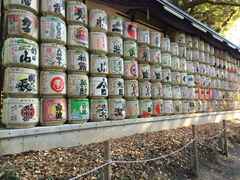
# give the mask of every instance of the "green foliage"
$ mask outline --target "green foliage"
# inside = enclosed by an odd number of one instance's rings
[[[238,0],[191,0],[193,1],[185,0],[171,0],[171,2],[172,2],[189,13],[190,14],[197,19],[211,27],[218,32],[224,32],[228,30],[240,16],[240,1]]]
[[[4,167],[0,168],[0,180],[20,180],[20,178],[15,168],[13,167],[8,167],[2,166]]]

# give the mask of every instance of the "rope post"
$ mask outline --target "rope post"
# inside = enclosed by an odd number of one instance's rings
[[[111,160],[111,140],[108,140],[104,142],[104,158],[106,162],[110,162]],[[105,167],[104,168],[104,180],[111,180],[111,174],[112,170],[111,168],[111,164],[110,164]]]
[[[223,143],[224,141],[223,148],[224,154],[227,158],[228,156],[228,146],[227,135],[226,120],[223,120]]]
[[[193,149],[192,156],[192,171],[194,176],[198,177],[199,175],[199,159],[198,155],[197,142],[196,127],[196,125],[192,125],[192,129],[193,141],[193,147],[192,151]]]

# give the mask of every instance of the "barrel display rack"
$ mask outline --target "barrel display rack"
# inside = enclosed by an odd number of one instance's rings
[[[240,119],[240,110],[235,111],[213,112],[186,114],[141,118],[127,119],[116,121],[90,122],[82,124],[66,124],[58,126],[37,127],[25,129],[0,129],[0,155],[24,152],[32,150],[45,150],[60,147],[70,147],[105,141],[109,139],[119,138],[136,134],[161,131],[184,127],[188,127],[192,125],[198,125],[212,123],[218,123],[224,121],[231,121],[235,119]],[[121,15],[133,20],[146,24],[151,24],[152,27],[156,26],[159,29],[167,30],[177,29],[183,32],[194,34],[209,42],[217,47],[224,49],[237,59],[240,59],[240,50],[233,44],[219,35],[211,29],[196,20],[184,12],[165,0],[141,0],[137,1],[121,0],[92,0],[93,2],[103,4],[122,11]],[[3,71],[2,60],[0,56],[0,90],[1,94],[0,99],[0,114],[2,111],[2,100],[3,78]],[[1,33],[3,28],[2,21],[0,20],[1,25],[0,32],[0,37],[2,37]],[[144,16],[143,21],[136,20],[141,18]],[[3,7],[1,7],[1,13],[3,13]],[[1,39],[0,47],[2,47],[2,41]],[[0,4],[4,3],[0,0]]]

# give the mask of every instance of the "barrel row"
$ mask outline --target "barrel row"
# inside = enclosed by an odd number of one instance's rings
[[[88,9],[85,3],[78,1],[66,1],[66,10],[64,0],[50,1],[41,1],[41,11],[39,15],[39,7],[33,4],[36,0],[28,3],[24,1],[12,1],[4,4],[6,9],[6,39],[3,50],[4,65],[6,66],[5,72],[4,89],[5,99],[3,123],[8,127],[31,127],[37,125],[40,118],[41,125],[56,125],[65,123],[68,119],[68,123],[80,123],[92,121],[118,120],[128,118],[146,117],[176,114],[215,111],[221,111],[239,108],[239,85],[235,82],[239,82],[239,63],[227,53],[217,49],[200,39],[180,32],[168,35],[130,21],[116,15],[109,15],[102,9]],[[18,109],[12,113],[13,108]]]

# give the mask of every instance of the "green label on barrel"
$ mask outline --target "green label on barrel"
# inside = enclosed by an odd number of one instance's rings
[[[89,100],[87,99],[70,99],[69,102],[69,116],[70,120],[72,120],[87,121],[89,118]]]

